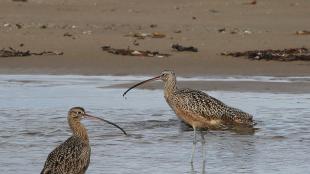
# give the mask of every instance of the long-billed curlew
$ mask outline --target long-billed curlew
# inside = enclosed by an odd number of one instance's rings
[[[48,156],[41,174],[84,174],[89,166],[90,160],[91,148],[89,144],[89,140],[86,128],[83,125],[80,121],[84,118],[87,118],[99,120],[109,123],[118,128],[126,135],[127,134],[122,128],[115,124],[111,122],[104,119],[93,116],[86,114],[84,109],[80,107],[74,107],[69,110],[67,119],[70,127],[73,133],[73,135],[64,142],[54,149]]]
[[[193,146],[191,162],[193,162],[193,158],[197,141],[196,136],[196,132],[197,128],[202,129],[226,129],[226,128],[238,125],[240,127],[253,127],[254,123],[251,115],[238,109],[228,106],[214,97],[210,96],[206,93],[198,90],[188,89],[178,89],[176,85],[176,77],[173,71],[163,71],[160,75],[150,79],[146,80],[134,85],[124,92],[123,96],[132,89],[147,82],[155,80],[162,80],[164,83],[164,96],[167,102],[172,109],[181,120],[193,127],[194,133]],[[205,143],[205,140],[202,131],[201,134],[203,147]]]

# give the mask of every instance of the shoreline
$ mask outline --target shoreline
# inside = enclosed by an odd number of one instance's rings
[[[247,92],[270,93],[276,93],[299,94],[310,93],[310,83],[289,83],[267,82],[229,82],[207,81],[209,82],[203,81],[194,81],[190,82],[178,81],[178,88],[190,88],[199,90],[212,91],[222,91],[243,92]],[[142,86],[137,87],[137,89],[144,89],[153,90],[162,89],[163,87],[162,82],[154,82],[151,84],[145,84]],[[137,83],[125,83],[121,84],[112,85],[107,87],[102,88],[122,88],[126,89]]]
[[[86,1],[65,1],[59,0],[49,1],[33,0],[25,2],[13,2],[8,0],[0,2],[0,40],[1,38],[0,49],[11,47],[17,50],[36,52],[49,51],[57,51],[65,54],[57,56],[37,56],[0,58],[0,74],[60,74],[103,75],[155,75],[164,70],[174,70],[177,76],[235,75],[305,76],[310,75],[310,61],[281,62],[277,61],[255,61],[244,58],[238,58],[223,56],[221,52],[232,51],[243,51],[263,49],[279,49],[305,47],[310,48],[310,35],[296,35],[296,31],[310,29],[309,16],[310,3],[303,0],[284,0],[280,3],[276,1],[261,0],[255,5],[245,5],[243,0],[229,1],[201,1],[189,2],[184,0],[176,1],[152,0],[142,3],[137,0],[125,2],[94,0],[90,3]],[[167,58],[123,56],[112,54],[102,51],[101,46],[111,46],[112,48],[156,51],[163,53],[172,54]],[[198,48],[198,52],[178,52],[170,47],[174,44],[179,44],[185,46],[193,46]],[[163,34],[163,38],[156,38],[148,37],[142,38],[132,37],[133,33],[155,33]]]
[[[99,61],[96,61],[97,57],[91,62],[81,62],[77,64],[63,63],[53,62],[53,57],[43,57],[41,61],[38,57],[12,58],[7,58],[11,60],[6,61],[0,58],[0,74],[39,74],[62,75],[114,75],[118,76],[133,75],[155,75],[159,74],[164,70],[171,70],[175,72],[177,76],[191,77],[198,76],[275,76],[279,77],[296,76],[310,76],[310,62],[304,62],[300,61],[296,62],[253,61],[245,60],[241,60],[244,58],[237,58],[240,60],[230,60],[215,62],[209,62],[210,60],[196,62],[192,66],[193,62],[186,60],[183,62],[176,60],[181,58],[168,59],[157,62],[154,60],[147,61],[136,58],[129,57],[123,56],[125,57],[113,57],[114,61],[110,61],[103,58]],[[222,63],[226,63],[223,65],[219,65]],[[66,58],[70,61],[71,58]],[[16,60],[18,59],[25,59],[23,60]],[[233,62],[239,62],[236,64]]]
[[[310,76],[294,77],[251,76],[211,76],[207,77],[177,77],[178,85],[179,88],[189,88],[208,91],[221,91],[244,92],[273,93],[301,94],[310,93]],[[98,84],[97,88],[120,88],[125,89],[139,82],[150,78],[150,76],[98,76],[64,75],[28,75],[24,74],[16,75],[4,75],[0,74],[0,83],[9,83],[11,82],[24,84],[39,83],[39,84],[53,82],[59,83],[60,86],[63,83],[78,83],[81,81]],[[137,87],[137,89],[157,90],[163,88],[162,81],[157,81]],[[100,81],[113,81],[112,85],[104,86],[100,86]]]

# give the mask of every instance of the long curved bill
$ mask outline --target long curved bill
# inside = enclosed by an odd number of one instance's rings
[[[101,121],[103,121],[116,127],[122,131],[125,135],[127,135],[126,131],[122,128],[116,124],[107,120],[101,118],[86,114],[84,114],[85,119],[86,118],[93,119]]]
[[[161,76],[156,76],[156,77],[149,79],[146,80],[141,82],[134,85],[128,89],[123,93],[123,97],[132,89],[138,86],[151,81],[155,80],[159,80]]]

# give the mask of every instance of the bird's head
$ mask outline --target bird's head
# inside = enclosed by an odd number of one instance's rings
[[[175,73],[172,71],[166,70],[162,72],[160,76],[158,76],[159,78],[160,79],[164,82],[171,80],[173,80],[175,77]]]
[[[70,109],[68,115],[68,117],[76,121],[80,121],[81,119],[85,118],[86,113],[85,112],[84,108],[80,107],[74,107]]]
[[[68,118],[69,122],[79,122],[83,119],[85,118],[90,119],[96,120],[98,121],[102,121],[112,125],[116,127],[122,131],[126,136],[127,134],[121,127],[114,123],[104,119],[94,116],[90,115],[85,112],[84,108],[80,107],[74,107],[70,109],[68,114]]]
[[[166,70],[164,71],[158,76],[156,76],[152,78],[145,80],[134,85],[128,89],[123,93],[123,97],[124,96],[132,89],[145,83],[150,82],[156,80],[161,80],[165,83],[171,81],[169,82],[174,82],[174,85],[176,80],[175,73],[172,71]]]

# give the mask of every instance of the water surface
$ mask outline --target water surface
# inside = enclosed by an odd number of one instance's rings
[[[67,124],[66,115],[69,108],[73,106],[82,106],[92,114],[105,118],[118,124],[131,135],[126,137],[117,129],[109,125],[91,121],[82,121],[88,129],[92,148],[91,163],[87,173],[100,174],[100,173],[119,174],[147,173],[158,174],[202,173],[202,158],[200,144],[197,145],[197,152],[193,169],[189,163],[190,159],[192,142],[192,131],[185,131],[180,123],[164,100],[162,90],[144,90],[138,89],[129,93],[126,100],[122,96],[124,89],[102,87],[134,80],[146,79],[139,77],[84,76],[14,75],[0,75],[0,171],[7,174],[20,173],[28,174],[39,173],[42,168],[48,154],[60,143],[67,139],[71,134]],[[209,94],[232,106],[238,107],[254,115],[258,130],[253,134],[243,134],[225,131],[214,131],[206,134],[207,150],[205,173],[308,173],[310,169],[310,94],[298,94],[218,91],[208,91]],[[281,80],[284,85],[300,79],[295,77],[288,78],[242,77],[229,77],[222,80],[236,80],[241,79],[263,81]],[[300,80],[309,81],[307,77]],[[194,80],[185,78],[182,80]]]

